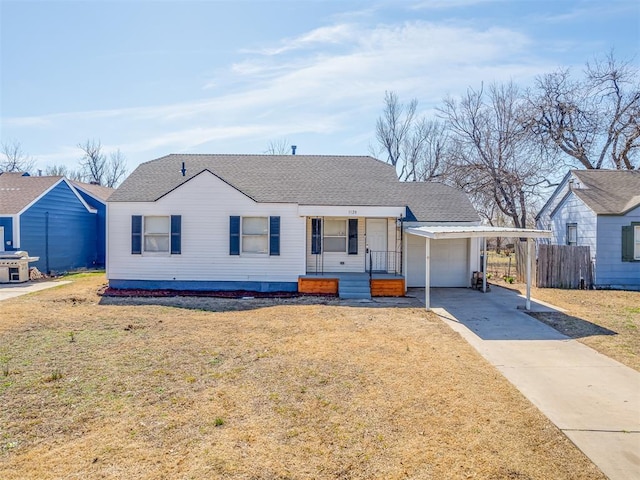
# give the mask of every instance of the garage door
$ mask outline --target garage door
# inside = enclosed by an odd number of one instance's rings
[[[469,285],[468,239],[449,239],[447,240],[432,240],[430,244],[431,262],[431,287],[465,287]],[[408,253],[407,262],[407,287],[425,287],[425,239],[414,235],[408,235],[407,240]]]

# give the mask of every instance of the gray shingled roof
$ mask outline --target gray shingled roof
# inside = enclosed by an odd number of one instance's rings
[[[417,221],[432,222],[479,222],[480,218],[464,192],[458,189],[440,183],[428,182],[398,182],[398,195],[410,209],[410,213],[414,215]]]
[[[572,191],[590,208],[597,214],[623,214],[640,205],[640,171],[636,170],[575,170],[571,171],[582,184],[581,188],[576,188]]]
[[[21,173],[5,172],[0,175],[0,214],[9,215],[18,213],[62,178],[59,176],[25,176]]]
[[[421,221],[478,221],[478,217],[466,196],[453,188],[431,183],[407,184],[398,181],[395,170],[392,166],[374,158],[365,156],[271,155],[207,155],[173,154],[139,165],[134,171],[109,198],[109,202],[149,202],[157,200],[195,176],[207,170],[257,202],[290,203],[305,205],[402,206],[409,205],[416,218]],[[182,161],[185,163],[186,175],[181,176]]]

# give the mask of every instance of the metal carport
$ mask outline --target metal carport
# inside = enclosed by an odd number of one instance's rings
[[[501,237],[507,237],[526,238],[527,244],[526,279],[527,288],[526,303],[526,309],[530,310],[531,264],[534,244],[532,239],[539,238],[551,238],[551,231],[531,229],[525,229],[505,227],[479,226],[423,226],[406,228],[405,233],[425,238],[425,309],[430,310],[430,241],[443,239],[482,238],[483,251],[486,251],[486,238]],[[486,272],[487,255],[484,255],[482,272]],[[486,292],[486,275],[483,275],[483,292]]]

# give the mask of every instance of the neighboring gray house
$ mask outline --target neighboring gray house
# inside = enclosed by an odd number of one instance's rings
[[[554,233],[549,243],[559,245],[574,245],[589,246],[594,265],[594,284],[596,288],[614,288],[640,290],[640,171],[616,170],[572,170],[564,178],[536,217],[537,227],[550,230]]]
[[[124,288],[214,290],[293,291],[300,289],[300,278],[348,275],[362,275],[367,272],[399,278],[403,286],[424,286],[425,239],[416,238],[409,242],[404,232],[406,227],[425,225],[479,225],[479,218],[464,192],[438,183],[404,183],[399,181],[392,166],[370,157],[298,155],[169,155],[139,165],[108,200],[107,231],[107,275],[111,288]],[[431,250],[433,286],[468,286],[472,272],[479,269],[479,239],[434,240]]]

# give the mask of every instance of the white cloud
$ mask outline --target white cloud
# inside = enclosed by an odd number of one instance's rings
[[[424,109],[440,101],[446,94],[462,92],[468,85],[477,86],[483,81],[531,78],[548,67],[529,58],[533,40],[518,31],[496,28],[478,31],[470,27],[414,21],[402,23],[367,26],[352,24],[337,24],[315,29],[293,39],[285,39],[276,46],[248,54],[245,59],[228,66],[228,79],[209,82],[203,86],[209,95],[193,101],[162,105],[62,113],[31,117],[9,118],[4,123],[18,129],[26,125],[46,128],[63,125],[76,136],[72,144],[83,138],[92,138],[96,131],[117,148],[137,159],[152,158],[154,152],[181,151],[214,142],[213,151],[222,142],[238,139],[266,139],[299,134],[324,134],[348,129],[364,122],[363,115],[371,116],[367,123],[373,125],[381,107],[384,90],[396,90],[402,98],[418,97]],[[59,159],[67,151],[40,156],[46,160]],[[362,131],[353,133],[352,138],[361,138]],[[226,83],[233,85],[233,91],[225,90]],[[329,49],[318,49],[322,45],[331,45]]]

